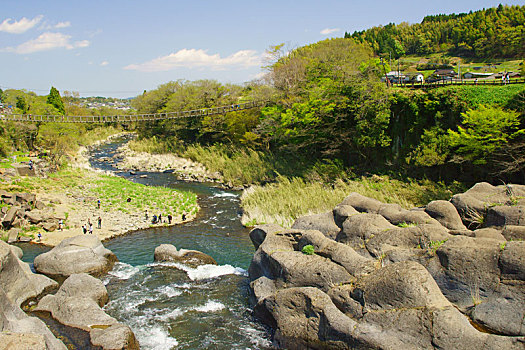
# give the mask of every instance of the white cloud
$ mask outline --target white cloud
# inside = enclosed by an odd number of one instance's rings
[[[18,21],[14,21],[11,23],[12,19],[10,18],[5,19],[0,25],[0,32],[5,32],[15,34],[20,34],[25,32],[37,25],[42,19],[44,15],[39,15],[34,18],[30,20],[29,18],[24,17]]]
[[[106,66],[110,63],[109,62],[105,60],[106,61],[101,62],[100,65],[101,66]]]
[[[198,49],[181,49],[178,52],[156,58],[150,61],[139,64],[131,64],[125,67],[126,70],[135,70],[145,72],[150,72],[167,71],[178,67],[195,68],[199,67],[204,68],[210,68],[216,70],[224,69],[229,66],[234,67],[236,66],[245,68],[253,66],[259,66],[261,63],[261,58],[257,56],[255,51],[251,50],[242,50],[223,58],[218,54],[209,55],[206,50]]]
[[[71,25],[70,21],[64,21],[66,22],[61,22],[57,23],[54,27],[56,29],[66,28],[71,26]]]
[[[341,30],[338,28],[326,28],[322,30],[321,30],[320,34],[324,35],[328,35],[336,32],[338,32]]]
[[[41,51],[45,51],[54,49],[59,48],[63,48],[70,49],[86,47],[90,44],[87,40],[72,42],[70,40],[72,36],[59,33],[45,32],[35,39],[30,40],[14,48],[10,47],[3,49],[2,51],[12,52],[20,54],[27,54]]]

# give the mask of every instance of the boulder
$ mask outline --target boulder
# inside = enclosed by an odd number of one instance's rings
[[[31,193],[16,193],[16,199],[18,203],[23,204],[34,204],[34,203],[36,200],[36,195]]]
[[[501,234],[501,230],[493,228],[483,228],[481,229],[473,230],[472,237],[479,238],[481,238],[492,239],[500,241],[506,241],[505,237]]]
[[[488,210],[484,224],[484,226],[488,227],[497,226],[502,227],[508,225],[525,226],[525,206],[496,206],[488,209]]]
[[[66,346],[52,334],[43,321],[35,317],[29,317],[21,308],[11,301],[2,288],[0,288],[0,348],[5,349],[23,349],[32,350],[42,348],[48,350],[67,350]]]
[[[384,204],[377,213],[381,215],[386,219],[393,225],[408,224],[415,224],[419,225],[424,224],[432,224],[440,226],[439,222],[433,218],[424,211],[418,210],[407,210],[402,208],[396,204]]]
[[[448,201],[442,200],[436,200],[436,201],[429,202],[425,208],[425,212],[438,221],[443,226],[450,230],[467,230],[463,223],[459,214],[453,204]]]
[[[93,235],[81,235],[65,239],[51,250],[36,257],[34,261],[34,266],[35,270],[57,280],[62,280],[75,273],[87,273],[95,276],[99,276],[112,269],[114,264],[117,260],[116,256],[109,250],[104,247],[97,236]]]
[[[43,275],[34,274],[31,270],[28,264],[21,261],[18,256],[19,255],[13,247],[0,240],[0,287],[15,306],[20,306],[27,301],[33,299],[37,298],[41,295],[57,288],[59,284]]]
[[[43,221],[45,220],[45,219],[42,214],[39,210],[34,210],[25,213],[25,218],[32,224],[38,224]]]
[[[154,261],[165,262],[174,262],[181,263],[187,265],[191,267],[196,267],[200,265],[204,265],[208,264],[213,265],[217,265],[217,262],[210,256],[206,254],[199,251],[182,249],[179,250],[174,246],[170,244],[163,244],[155,248],[154,257]]]
[[[327,213],[311,215],[300,217],[295,221],[291,228],[299,230],[317,230],[321,232],[326,236],[334,240],[340,230],[339,226],[335,222],[334,216],[333,212],[327,212]]]
[[[499,265],[501,272],[501,278],[507,280],[512,280],[525,282],[525,241],[512,241],[505,243],[504,248],[500,244],[500,249],[503,248],[499,261]]]
[[[360,255],[353,249],[347,245],[332,240],[328,238],[319,231],[311,230],[307,231],[304,231],[297,248],[300,250],[307,245],[313,245],[315,253],[328,259],[345,268],[347,272],[353,276],[357,277],[374,271],[376,267],[374,259],[366,258]]]
[[[52,232],[57,230],[58,228],[58,224],[55,222],[48,222],[41,223],[41,227],[47,232]]]
[[[13,243],[18,241],[18,237],[22,230],[19,228],[11,228],[8,232],[8,239],[7,243]]]
[[[342,228],[343,223],[348,217],[359,213],[355,208],[349,205],[345,205],[341,204],[335,207],[333,211],[333,214],[336,225],[340,228]]]
[[[509,225],[504,227],[503,231],[500,233],[508,240],[525,240],[525,226],[519,226]]]
[[[382,216],[378,214],[371,214],[365,213],[363,214],[355,215],[348,217],[345,221],[341,230],[337,236],[336,241],[350,246],[358,252],[362,254],[368,254],[365,248],[365,243],[376,234],[389,230],[395,229],[399,227],[393,225]]]
[[[99,346],[103,349],[140,349],[133,333],[129,327],[120,323],[112,317],[106,314],[101,307],[108,301],[108,294],[103,282],[85,273],[80,274],[73,274],[66,279],[63,284],[55,295],[47,295],[41,299],[34,311],[37,312],[49,312],[53,318],[63,325],[80,329],[89,333],[92,345]]]
[[[351,206],[359,212],[373,213],[377,213],[383,205],[383,203],[375,199],[369,198],[359,194],[355,192],[353,192],[344,199],[339,205],[347,205]]]
[[[9,228],[12,224],[16,217],[18,213],[21,208],[19,207],[11,207],[3,219],[2,223],[5,228]]]
[[[270,232],[274,233],[277,232],[282,231],[285,229],[280,226],[276,224],[265,224],[263,225],[258,225],[250,231],[249,235],[253,245],[254,245],[255,249],[259,249],[258,248],[262,243],[266,237],[267,233]]]
[[[23,250],[21,248],[14,245],[9,245],[10,248],[13,253],[18,259],[22,259],[23,255]]]
[[[286,230],[275,233],[268,233],[265,240],[259,247],[255,253],[249,268],[249,276],[252,281],[264,276],[274,281],[277,288],[281,288],[284,286],[292,286],[296,287],[307,286],[313,286],[325,290],[329,288],[333,284],[350,282],[353,278],[341,265],[335,263],[329,259],[316,254],[312,255],[307,255],[295,249],[299,249],[297,243],[301,237],[301,232],[296,230]]]

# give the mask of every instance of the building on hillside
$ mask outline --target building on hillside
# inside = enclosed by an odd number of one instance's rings
[[[406,75],[405,82],[408,83],[424,83],[425,81],[424,75],[422,73],[416,72],[414,73],[407,73]]]
[[[406,75],[399,71],[392,71],[387,73],[386,74],[386,78],[384,77],[381,78],[381,81],[385,82],[387,78],[391,83],[398,83],[405,82],[406,76]]]
[[[493,78],[494,73],[490,73],[472,72],[466,72],[463,76],[464,79],[488,79]]]
[[[453,79],[457,77],[457,73],[452,69],[438,69],[432,74],[436,79],[437,80],[449,80]]]
[[[508,74],[508,77],[511,78],[517,78],[521,77],[520,73],[518,72],[506,72],[508,73],[502,72],[498,72],[500,73],[495,73],[491,78],[497,79],[501,79],[503,75]]]

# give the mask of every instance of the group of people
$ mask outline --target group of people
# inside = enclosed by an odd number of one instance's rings
[[[82,225],[83,234],[85,234],[90,233],[88,234],[93,234],[93,225],[90,219],[89,218],[87,224]],[[97,219],[98,230],[99,229],[101,229],[102,218],[99,216]]]
[[[506,72],[502,74],[502,84],[505,85],[510,83],[510,78],[509,73]]]
[[[151,223],[154,224],[162,223],[166,221],[163,221],[162,214],[159,214],[158,216],[154,214],[152,217]],[[172,221],[173,218],[171,214],[168,214],[167,217],[167,223],[171,225]],[[147,209],[145,212],[145,220],[148,221],[149,217]]]

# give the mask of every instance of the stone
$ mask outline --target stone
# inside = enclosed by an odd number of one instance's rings
[[[460,216],[453,204],[448,201],[442,200],[436,200],[427,204],[425,208],[425,212],[438,221],[443,226],[450,230],[466,230],[466,228],[462,221]]]
[[[46,207],[45,203],[41,201],[37,200],[36,199],[34,205],[35,209],[42,210],[44,210]]]
[[[472,237],[479,238],[493,239],[495,240],[502,241],[506,241],[505,237],[501,234],[501,230],[500,230],[493,228],[481,228],[483,229],[478,229],[473,231]]]
[[[36,195],[31,193],[15,193],[17,201],[18,202],[21,204],[34,204],[34,203],[36,199]]]
[[[163,244],[155,248],[154,257],[154,261],[162,261],[182,263],[191,267],[196,267],[200,265],[204,265],[208,264],[213,265],[217,265],[217,262],[210,256],[206,254],[196,250],[189,250],[183,249],[177,250],[177,248],[170,244]]]
[[[89,333],[92,345],[99,346],[103,349],[139,349],[135,336],[129,327],[120,323],[112,317],[106,314],[101,307],[108,302],[108,296],[107,291],[102,281],[85,273],[75,274],[68,277],[55,295],[47,295],[41,299],[34,311],[37,312],[49,312],[53,318],[62,324],[84,330]]]
[[[58,224],[55,222],[43,222],[45,223],[41,223],[41,227],[47,232],[52,232],[57,230],[58,228]]]
[[[343,226],[336,238],[336,241],[350,246],[360,253],[364,252],[368,253],[365,248],[365,243],[376,234],[389,230],[395,229],[399,227],[393,225],[382,216],[378,214],[374,214],[362,213],[363,214],[354,215],[349,217],[344,221]]]
[[[13,247],[0,240],[0,288],[4,291],[6,295],[15,305],[19,306],[29,300],[37,298],[43,294],[57,288],[59,284],[43,275],[34,274],[31,270],[28,264],[21,261],[18,256],[19,255]]]
[[[39,349],[42,345],[42,337],[44,344],[44,349],[49,350],[67,350],[66,346],[52,334],[43,321],[35,317],[30,317],[17,305],[11,301],[2,288],[0,288],[0,348],[7,349],[26,349],[30,350]]]
[[[311,215],[300,217],[295,221],[291,228],[299,230],[317,230],[321,232],[326,236],[334,240],[340,230],[339,226],[335,223],[334,216],[333,212],[327,212],[327,213]]]
[[[51,250],[36,257],[34,261],[34,266],[35,270],[57,280],[63,280],[73,274],[78,273],[87,273],[94,276],[99,276],[112,269],[114,264],[117,260],[116,256],[109,250],[104,247],[97,236],[93,235],[80,235],[65,239]]]
[[[7,243],[13,243],[18,241],[18,237],[22,230],[19,228],[11,228],[8,232],[8,239]]]
[[[20,210],[20,207],[11,207],[8,211],[3,220],[2,223],[5,228],[9,228],[11,226],[17,215],[19,210]]]
[[[379,209],[378,213],[388,220],[391,224],[395,225],[406,224],[431,224],[440,225],[438,221],[434,219],[424,211],[420,211],[408,210],[402,208],[396,204],[385,204]]]
[[[525,240],[525,226],[519,226],[509,225],[504,227],[503,231],[500,233],[508,240]]]
[[[504,279],[521,281],[525,282],[525,241],[511,241],[505,243],[501,256],[499,260],[499,265],[501,272],[501,278]],[[500,249],[502,248],[500,244]]]
[[[31,224],[38,224],[43,221],[44,221],[44,218],[41,212],[37,210],[33,210],[25,213],[25,217],[28,219]]]
[[[355,208],[349,205],[338,204],[335,208],[334,207],[333,214],[336,225],[340,228],[342,228],[343,223],[348,217],[359,213]]]
[[[351,206],[359,212],[373,213],[377,213],[383,205],[383,203],[377,200],[370,198],[366,197],[355,192],[353,192],[344,199],[339,205],[347,205]]]
[[[484,224],[485,227],[490,227],[495,226],[502,227],[508,225],[525,226],[525,206],[496,206],[488,209],[486,218]]]
[[[263,225],[258,225],[253,228],[250,232],[249,235],[253,245],[257,250],[264,240],[265,239],[268,232],[274,233],[277,232],[282,231],[285,229],[280,226],[276,224],[265,224]]]
[[[18,259],[22,259],[23,255],[23,250],[21,248],[14,245],[11,245],[9,246],[12,252]]]

